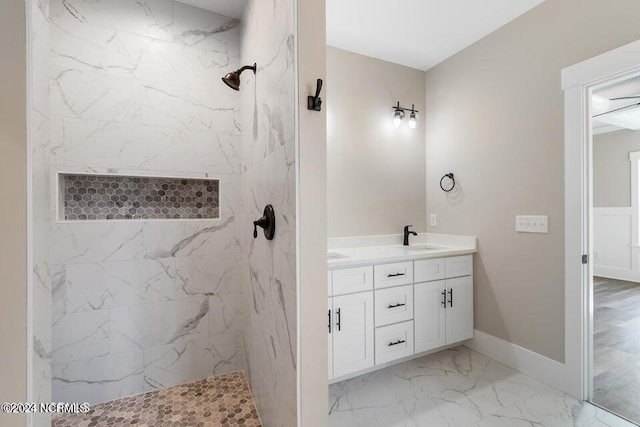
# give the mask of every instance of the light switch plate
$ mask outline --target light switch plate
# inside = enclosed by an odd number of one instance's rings
[[[437,214],[433,213],[429,215],[431,216],[430,217],[429,224],[432,227],[436,227],[437,225]]]
[[[518,215],[516,218],[516,231],[526,233],[548,233],[548,216],[544,216]]]

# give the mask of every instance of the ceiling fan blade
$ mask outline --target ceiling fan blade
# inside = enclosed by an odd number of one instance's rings
[[[640,99],[640,95],[636,96],[629,96],[621,97],[611,98],[610,101],[622,100],[629,99]]]
[[[636,107],[640,106],[640,103],[636,103],[634,104],[633,104],[618,108],[612,110],[597,114],[592,116],[594,118],[605,115],[621,111],[629,108]]]

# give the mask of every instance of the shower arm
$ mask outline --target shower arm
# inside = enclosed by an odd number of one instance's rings
[[[235,71],[235,73],[240,74],[244,71],[247,70],[252,70],[254,74],[256,73],[256,69],[257,67],[255,63],[254,65],[250,66],[251,65],[246,65]]]

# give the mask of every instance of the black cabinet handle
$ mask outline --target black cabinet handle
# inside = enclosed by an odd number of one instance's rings
[[[443,290],[441,294],[443,298],[442,300],[442,304],[445,309],[447,308],[446,294],[446,290]]]
[[[450,307],[453,307],[453,289],[451,289],[453,288],[449,289],[449,303]]]
[[[386,277],[390,278],[394,277],[405,276],[406,273],[395,273],[391,274],[387,274],[389,275]]]
[[[341,310],[339,307],[336,312],[337,316],[337,320],[336,324],[338,331],[341,331]]]
[[[399,344],[404,343],[407,341],[405,340],[398,340],[398,341],[391,343],[391,342],[387,345],[390,346],[394,346]]]
[[[396,303],[398,304],[388,305],[388,307],[389,309],[404,306],[407,304],[403,303]]]
[[[331,310],[328,310],[328,331],[330,335],[332,331],[331,323],[332,325],[331,318]]]

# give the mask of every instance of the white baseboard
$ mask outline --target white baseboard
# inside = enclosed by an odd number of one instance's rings
[[[600,277],[621,280],[625,281],[640,282],[640,271],[610,267],[594,265],[594,275]]]
[[[474,338],[467,342],[466,346],[495,360],[561,391],[566,392],[565,373],[565,365],[559,362],[515,344],[474,329]]]

